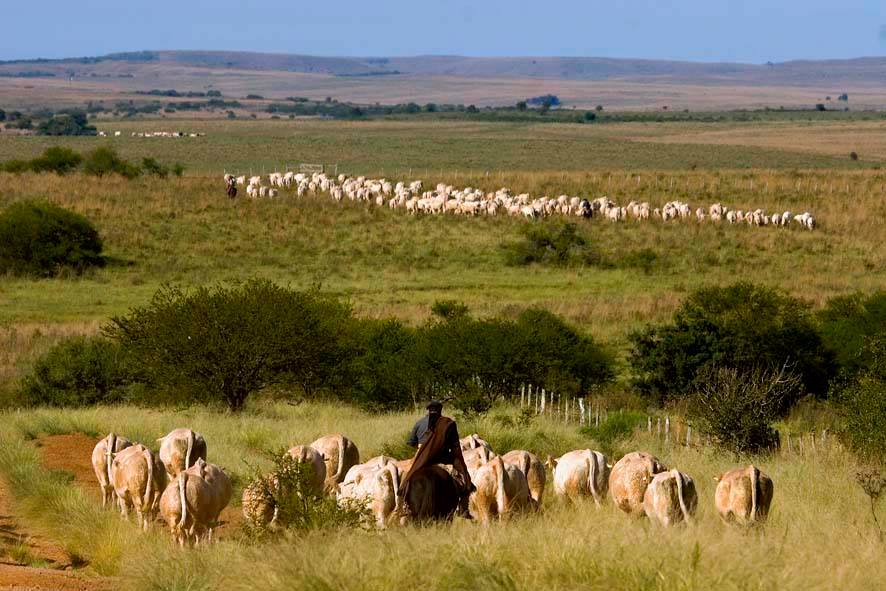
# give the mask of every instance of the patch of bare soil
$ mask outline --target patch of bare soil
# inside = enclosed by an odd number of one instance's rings
[[[70,556],[62,547],[48,539],[29,530],[22,521],[15,517],[13,499],[5,482],[0,479],[0,590],[6,591],[43,590],[76,591],[99,591],[111,588],[107,580],[91,577],[85,577],[75,569]],[[21,561],[46,566],[36,567],[21,563]]]

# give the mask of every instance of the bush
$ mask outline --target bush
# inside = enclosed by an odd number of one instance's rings
[[[756,453],[764,450],[776,448],[778,444],[778,434],[772,426],[782,415],[788,401],[797,399],[802,394],[802,384],[798,375],[781,370],[774,371],[758,369],[744,372],[733,368],[719,368],[709,367],[698,377],[696,390],[689,398],[688,414],[696,423],[701,432],[711,435],[720,446],[736,454]]]
[[[506,263],[515,266],[523,266],[535,263],[544,265],[567,266],[593,265],[600,263],[601,257],[593,250],[588,242],[578,231],[578,227],[572,223],[556,224],[527,224],[521,230],[522,240],[504,245]]]
[[[340,506],[333,497],[318,492],[312,489],[313,467],[308,463],[299,463],[284,450],[267,453],[273,462],[273,470],[268,474],[262,474],[256,470],[246,486],[252,489],[272,507],[276,508],[276,520],[274,524],[278,532],[288,530],[300,532],[331,528],[348,528],[359,527],[368,520],[370,516],[363,506],[350,505]],[[256,539],[262,539],[273,533],[269,526],[247,522],[243,523],[246,532]]]
[[[415,332],[396,320],[386,320],[366,320],[357,324],[349,369],[350,378],[348,382],[352,400],[373,411],[382,411],[402,409],[417,401],[419,378],[415,356]]]
[[[867,296],[859,293],[831,298],[817,315],[820,323],[820,333],[824,344],[834,351],[842,373],[843,380],[849,380],[863,369],[869,368],[872,361],[869,350],[865,350],[865,340],[886,331],[886,291],[879,291]]]
[[[850,386],[843,391],[840,397],[842,418],[844,423],[843,432],[844,439],[855,452],[867,459],[877,460],[882,463],[886,448],[886,331],[867,340],[862,354],[870,360],[868,366],[859,372]]]
[[[119,345],[102,338],[92,337],[74,337],[65,340],[52,348],[37,361],[31,374],[25,378],[22,391],[23,401],[29,405],[74,406],[115,403],[125,400],[128,387],[138,381],[136,373]]]
[[[346,322],[350,317],[350,308],[312,292],[298,292],[264,280],[255,279],[229,287],[201,287],[189,292],[170,286],[161,287],[147,306],[132,309],[126,316],[114,317],[105,329],[107,335],[118,341],[155,383],[180,389],[183,394],[197,400],[225,402],[232,411],[240,411],[250,395],[269,385],[284,382],[297,382],[308,395],[333,381],[346,357],[340,340]]]
[[[0,170],[9,173],[20,174],[31,170],[31,163],[32,162],[18,159],[14,159],[5,162],[0,165]]]
[[[141,172],[139,168],[123,159],[112,149],[107,147],[101,147],[93,150],[87,154],[84,163],[84,172],[89,175],[101,177],[112,174],[118,174],[126,178],[131,179],[137,177]]]
[[[169,169],[159,163],[154,158],[145,157],[142,161],[142,168],[145,173],[151,175],[161,178],[166,178],[169,173]]]
[[[30,162],[29,168],[35,172],[54,172],[61,175],[74,171],[79,167],[83,159],[81,155],[68,148],[58,147],[52,147],[45,150],[43,154]]]
[[[97,135],[96,127],[88,125],[87,114],[81,111],[73,111],[69,113],[63,113],[55,115],[44,121],[37,128],[38,135],[62,136]]]
[[[661,403],[692,393],[698,376],[708,367],[729,367],[744,372],[758,368],[776,370],[786,366],[801,377],[804,391],[820,397],[825,394],[836,369],[833,353],[823,344],[806,305],[800,301],[769,288],[742,283],[730,286],[701,289],[691,294],[675,313],[671,323],[659,326],[650,326],[629,336],[630,346],[629,359],[635,374],[634,382],[643,394]],[[789,406],[798,399],[784,401]]]
[[[597,426],[588,426],[581,429],[581,433],[594,439],[604,453],[611,456],[617,455],[615,446],[622,441],[629,439],[646,420],[646,415],[635,411],[618,411],[611,414]]]
[[[105,260],[101,255],[103,245],[98,233],[88,220],[82,216],[47,202],[26,201],[11,205],[0,216],[0,271],[19,275],[52,276],[62,268],[70,268],[79,273],[90,267],[104,265]]]

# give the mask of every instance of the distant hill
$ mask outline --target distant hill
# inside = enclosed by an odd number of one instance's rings
[[[641,81],[656,79],[696,84],[791,85],[849,84],[883,84],[886,80],[886,56],[839,60],[795,61],[768,64],[716,63],[585,57],[473,57],[451,56],[379,57],[334,57],[225,51],[143,51],[102,56],[56,60],[32,60],[0,62],[0,72],[40,64],[42,70],[48,66],[65,67],[127,63],[144,65],[165,63],[216,69],[274,71],[341,76],[407,75],[482,78],[531,78],[581,80],[631,79]]]

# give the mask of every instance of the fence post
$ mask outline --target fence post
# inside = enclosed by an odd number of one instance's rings
[[[669,416],[667,416],[665,422],[665,445],[669,444],[670,430],[670,420]]]
[[[521,395],[520,404],[521,410],[524,406],[525,398],[525,391],[526,385],[522,383],[521,388]]]
[[[660,439],[661,433],[661,426],[662,428],[661,421],[661,417],[657,417],[656,426],[656,437]]]
[[[816,454],[817,450],[816,448],[816,444],[815,431],[813,430],[810,434],[811,446],[813,454]]]
[[[692,427],[691,422],[687,424],[686,443],[686,447],[690,447],[691,445],[691,437]]]
[[[652,421],[650,416],[647,416],[647,431],[651,436],[652,430]]]
[[[540,408],[542,416],[545,412],[546,402],[546,392],[544,388],[542,388],[541,395],[541,403]]]
[[[585,424],[585,410],[584,399],[580,398],[579,398],[578,402],[580,411],[580,419],[579,421],[582,426]]]

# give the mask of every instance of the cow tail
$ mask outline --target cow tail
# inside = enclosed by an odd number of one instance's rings
[[[684,500],[683,489],[683,478],[681,473],[676,468],[670,472],[675,478],[676,482],[678,499],[680,507],[684,520],[688,523],[690,520],[690,516]]]
[[[596,487],[597,475],[597,459],[596,454],[588,449],[589,453],[586,459],[588,470],[588,483],[589,489],[594,499],[596,505],[600,506],[600,495]]]
[[[186,487],[187,473],[183,471],[179,476],[178,488],[179,492],[181,507],[181,517],[179,523],[179,528],[183,530],[187,519],[187,508]]]
[[[191,466],[191,456],[193,449],[195,441],[195,433],[190,429],[188,435],[187,448],[185,462],[185,471]]]
[[[756,521],[757,505],[758,469],[751,464],[749,467],[751,490],[751,506],[750,521]]]
[[[345,455],[346,443],[344,436],[340,434],[336,437],[339,448],[338,467],[335,476],[335,483],[341,482],[344,478]]]
[[[106,442],[106,468],[109,485],[113,485],[112,480],[112,475],[111,466],[116,445],[117,436],[112,431],[108,436]]]
[[[145,507],[147,511],[150,511],[152,498],[152,492],[154,476],[154,456],[150,449],[146,449],[144,452],[144,457],[147,463],[147,471],[148,475],[147,480],[143,502],[143,507]]]
[[[394,511],[398,510],[400,506],[399,479],[399,471],[396,465],[392,463],[387,464],[383,468],[390,473],[393,485],[395,503],[394,507]]]
[[[531,459],[529,453],[525,452],[522,454],[523,460],[523,472],[526,477],[528,482],[530,468],[531,466]]]
[[[497,483],[496,500],[498,507],[498,515],[500,516],[507,512],[507,507],[505,491],[505,467],[503,462],[499,456],[492,461],[494,463],[497,474]]]

